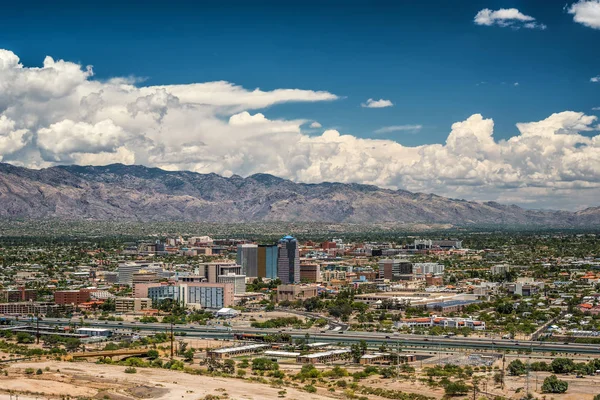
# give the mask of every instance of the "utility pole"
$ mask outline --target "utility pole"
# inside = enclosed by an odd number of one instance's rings
[[[530,369],[529,358],[527,361],[527,367],[526,384],[526,396],[530,395],[529,394],[529,379],[530,373],[529,375]]]
[[[171,346],[170,351],[171,355],[171,359],[173,359],[174,355],[174,342],[173,323],[173,314],[171,311],[171,321],[170,326],[171,332]]]
[[[502,377],[501,386],[502,390],[504,390],[505,366],[505,359],[506,355],[504,352],[502,360]]]
[[[36,316],[36,344],[39,344],[40,337],[39,322],[39,311],[36,307],[35,311],[36,310],[35,314]]]
[[[399,380],[399,371],[400,371],[399,367],[400,361],[399,363],[400,343],[398,339],[397,344],[397,356],[396,375],[396,379]]]

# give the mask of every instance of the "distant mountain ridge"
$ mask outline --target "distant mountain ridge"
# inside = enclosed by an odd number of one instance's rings
[[[0,218],[54,218],[98,220],[240,222],[263,221],[361,223],[393,222],[398,223],[448,223],[456,225],[479,225],[488,224],[568,227],[600,225],[600,206],[576,212],[527,210],[514,205],[504,205],[493,202],[481,203],[401,190],[382,189],[372,185],[333,183],[306,184],[294,182],[267,174],[256,174],[245,178],[235,175],[228,178],[212,173],[202,174],[186,171],[169,171],[137,165],[112,164],[105,166],[60,166],[36,170],[0,163]]]

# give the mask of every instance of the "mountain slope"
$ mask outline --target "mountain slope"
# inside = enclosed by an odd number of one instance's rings
[[[395,191],[368,185],[332,183],[300,184],[266,174],[256,174],[246,178],[235,175],[227,178],[214,174],[201,174],[184,171],[172,172],[154,168],[116,164],[98,167],[84,166],[62,166],[39,170],[33,170],[0,163],[0,218],[57,218],[103,220],[167,221],[174,220],[220,222],[281,221],[312,221],[358,223],[396,222],[401,223],[451,223],[457,225],[480,224],[525,224],[555,226],[589,226],[600,223],[600,206],[578,212],[526,210],[516,206],[507,206],[492,202],[482,203],[445,198],[431,194],[413,193],[401,190]]]

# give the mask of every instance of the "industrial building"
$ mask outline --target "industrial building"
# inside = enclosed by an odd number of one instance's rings
[[[350,349],[337,349],[328,351],[299,356],[296,358],[296,362],[302,364],[314,364],[331,362],[342,359],[346,358],[350,355],[351,351]]]
[[[82,327],[84,328],[80,328],[76,329],[76,333],[81,335],[85,335],[89,337],[102,337],[107,338],[111,337],[113,333],[112,330],[102,328],[98,328]]]
[[[261,353],[266,349],[272,347],[268,344],[250,344],[245,346],[223,348],[215,349],[208,351],[207,356],[214,359],[226,359],[228,358],[254,354]]]
[[[403,354],[395,355],[390,353],[386,353],[376,352],[378,353],[367,354],[363,355],[360,359],[360,364],[366,365],[368,364],[373,365],[377,365],[399,363],[405,363],[412,362],[416,361],[416,355],[410,354]]]

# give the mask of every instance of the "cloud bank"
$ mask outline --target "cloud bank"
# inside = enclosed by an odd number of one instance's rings
[[[315,136],[302,131],[311,121],[305,119],[287,120],[270,120],[263,109],[272,105],[287,102],[319,102],[336,100],[337,96],[329,92],[293,89],[249,90],[228,82],[211,82],[186,85],[138,86],[131,79],[119,78],[103,81],[93,80],[93,70],[67,61],[46,58],[42,67],[34,68],[21,65],[17,56],[10,51],[0,50],[0,161],[36,168],[69,163],[100,165],[112,163],[140,164],[172,170],[188,170],[204,173],[248,175],[263,172],[302,182],[336,181],[375,184],[383,187],[435,193],[451,197],[529,204],[533,207],[574,208],[597,205],[600,192],[600,140],[597,117],[574,111],[558,112],[538,122],[517,123],[517,135],[507,140],[495,140],[494,122],[478,114],[452,125],[445,143],[408,147],[391,140],[361,138],[328,129]]]
[[[580,0],[580,1],[571,5],[568,9],[568,13],[573,15],[573,20],[576,22],[588,27],[595,29],[600,29],[600,0]]]
[[[475,16],[474,21],[476,25],[491,26],[510,27],[514,29],[519,29],[522,27],[528,29],[539,29],[543,30],[547,28],[545,24],[538,23],[534,17],[523,14],[516,8],[492,10],[486,8],[479,11]]]

